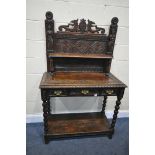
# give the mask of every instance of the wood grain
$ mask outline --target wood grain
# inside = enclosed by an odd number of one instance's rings
[[[76,87],[81,88],[87,87],[91,88],[96,87],[100,88],[103,87],[126,87],[126,85],[119,80],[113,75],[110,73],[105,74],[101,73],[89,72],[56,72],[53,74],[47,72],[45,73],[44,74],[40,84],[40,88],[72,88]]]
[[[89,53],[91,54],[87,53],[83,54],[79,53],[76,52],[72,54],[70,53],[64,53],[60,51],[61,52],[57,51],[59,52],[52,53],[48,53],[48,57],[51,58],[58,57],[62,57],[66,58],[64,57],[71,58],[89,58],[96,59],[94,58],[99,59],[104,59],[102,58],[106,59],[110,59],[114,56],[106,54],[97,54]]]
[[[52,114],[48,121],[49,131],[48,129],[48,134],[50,134],[54,136],[69,135],[76,135],[81,134],[96,133],[109,132],[110,130],[110,125],[106,117],[106,116],[101,113],[80,113],[76,114]]]

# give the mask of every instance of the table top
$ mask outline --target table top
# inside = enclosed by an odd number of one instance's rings
[[[108,73],[90,72],[56,72],[52,73],[48,72],[45,72],[43,75],[40,85],[40,88],[98,88],[115,87],[121,87],[125,88],[127,86],[113,75],[114,74]]]

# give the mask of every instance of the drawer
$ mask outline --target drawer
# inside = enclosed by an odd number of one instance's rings
[[[78,89],[76,90],[77,89],[70,91],[69,94],[71,96],[98,96],[99,95],[99,91],[98,90],[90,89]]]
[[[115,88],[99,89],[100,90],[96,89],[87,89],[83,88],[85,89],[55,89],[50,91],[50,96],[58,97],[69,96],[105,96],[103,95],[111,96],[116,95],[117,91]]]
[[[52,90],[50,93],[50,96],[56,96],[54,97],[59,96],[67,96],[68,95],[67,90],[55,89],[56,90]]]
[[[108,96],[113,95],[111,96],[116,95],[117,92],[116,89],[112,88],[114,89],[110,88],[109,89],[105,89],[101,91],[101,95],[110,95]]]

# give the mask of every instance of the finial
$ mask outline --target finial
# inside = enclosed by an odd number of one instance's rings
[[[46,13],[46,19],[50,20],[53,19],[53,13],[49,11],[47,12]]]
[[[113,17],[111,21],[111,24],[117,25],[118,21],[119,21],[117,17]]]

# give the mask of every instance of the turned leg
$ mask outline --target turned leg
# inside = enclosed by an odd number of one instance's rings
[[[121,101],[120,103],[121,98],[117,97],[117,99],[114,112],[112,122],[110,127],[112,130],[112,132],[108,135],[109,139],[112,139],[112,136],[114,132],[114,129],[117,118],[118,111],[120,107]]]
[[[48,142],[48,139],[46,135],[48,132],[48,119],[50,112],[50,97],[46,94],[48,94],[46,90],[42,90],[41,93],[43,104],[42,103],[43,109],[43,115],[44,129],[44,136],[45,144],[49,143]]]
[[[46,145],[47,143],[48,145],[49,141],[48,137],[44,136],[44,141]]]
[[[109,134],[108,137],[110,139],[112,139],[112,134]]]
[[[104,96],[103,104],[102,107],[102,111],[101,112],[105,114],[105,109],[107,100],[107,96]]]
[[[47,101],[48,111],[48,115],[52,114],[51,113],[50,100],[50,99],[49,97]]]
[[[117,118],[118,111],[120,107],[121,102],[119,101],[123,98],[118,96],[117,95],[117,99],[114,112],[112,121],[111,125],[111,129],[114,129]]]
[[[48,102],[47,101],[43,101],[43,105],[42,103],[43,109],[43,114],[44,128],[44,133],[47,134],[48,130]]]
[[[114,132],[114,128],[116,123],[117,117],[117,115],[119,111],[118,111],[120,107],[121,101],[122,97],[123,99],[124,89],[120,89],[122,90],[119,90],[119,92],[117,96],[117,99],[114,112],[112,122],[110,127],[112,130],[111,135],[110,133],[108,137],[111,139]]]

